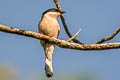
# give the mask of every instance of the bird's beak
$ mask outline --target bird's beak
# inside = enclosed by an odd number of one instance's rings
[[[67,12],[65,12],[65,11],[61,11],[62,14]]]

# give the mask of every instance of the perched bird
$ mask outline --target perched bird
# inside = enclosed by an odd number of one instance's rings
[[[40,21],[38,26],[39,32],[40,33],[51,37],[58,38],[59,32],[60,32],[60,28],[59,24],[57,20],[60,15],[64,13],[66,13],[61,11],[60,11],[54,8],[50,9],[49,9],[45,11],[42,15],[42,17]],[[55,47],[55,44],[52,44],[47,41],[43,40],[40,40],[40,42],[44,50],[45,56],[45,68],[46,76],[48,77],[52,77],[53,73],[52,62],[52,55],[54,51]]]

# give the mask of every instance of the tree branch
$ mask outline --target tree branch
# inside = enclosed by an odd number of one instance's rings
[[[65,20],[63,13],[60,17],[65,30],[65,31],[69,37],[70,39],[72,36],[72,35],[69,30],[65,21]],[[58,0],[54,0],[54,2],[58,10],[62,11],[62,9],[61,8]],[[84,43],[82,43],[78,40],[75,38],[71,40],[76,43],[82,44]]]
[[[100,40],[95,44],[99,44],[112,39],[120,32],[120,27],[115,31],[113,31],[115,32],[111,35]]]
[[[110,43],[98,44],[94,44],[84,45],[86,44],[82,45],[84,44],[72,43],[68,42],[63,40],[61,40],[51,37],[45,35],[35,32],[23,30],[16,28],[14,28],[2,25],[1,23],[0,26],[0,31],[10,33],[21,35],[34,38],[41,40],[40,39],[44,40],[48,40],[49,42],[53,43],[62,48],[72,49],[79,50],[101,50],[114,49],[118,49],[119,48],[120,50],[120,42]]]
[[[65,41],[69,42],[74,39],[74,38],[78,36],[78,35],[81,31],[81,29],[79,29],[77,33],[73,36],[67,40]]]

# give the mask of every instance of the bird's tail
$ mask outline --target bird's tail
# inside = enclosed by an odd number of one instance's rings
[[[46,44],[44,48],[45,52],[45,68],[46,76],[48,77],[52,77],[53,75],[52,61],[52,56],[55,46],[56,45],[50,44]]]

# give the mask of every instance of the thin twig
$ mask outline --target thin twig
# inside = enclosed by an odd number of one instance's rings
[[[99,44],[94,44],[84,45],[86,44],[82,45],[84,44],[72,43],[68,42],[63,40],[61,40],[51,37],[45,35],[35,32],[23,30],[16,28],[14,28],[6,26],[0,24],[0,31],[14,34],[21,35],[34,38],[40,40],[40,39],[49,41],[51,43],[55,44],[60,47],[63,48],[69,49],[80,50],[101,50],[116,49],[120,49],[120,42],[109,43]]]
[[[77,33],[73,36],[67,40],[65,41],[69,42],[73,39],[76,38],[81,31],[81,29],[79,29]]]
[[[111,35],[100,40],[95,44],[100,44],[106,41],[113,39],[120,31],[120,27],[115,31],[113,31],[115,32]]]
[[[69,30],[65,21],[65,20],[63,13],[60,17],[62,21],[62,23],[64,27],[65,31],[69,37],[70,39],[72,36],[72,35]],[[61,7],[58,0],[54,0],[54,2],[58,10],[62,11]],[[82,44],[84,43],[82,43],[78,40],[75,38],[71,40],[76,43]]]

